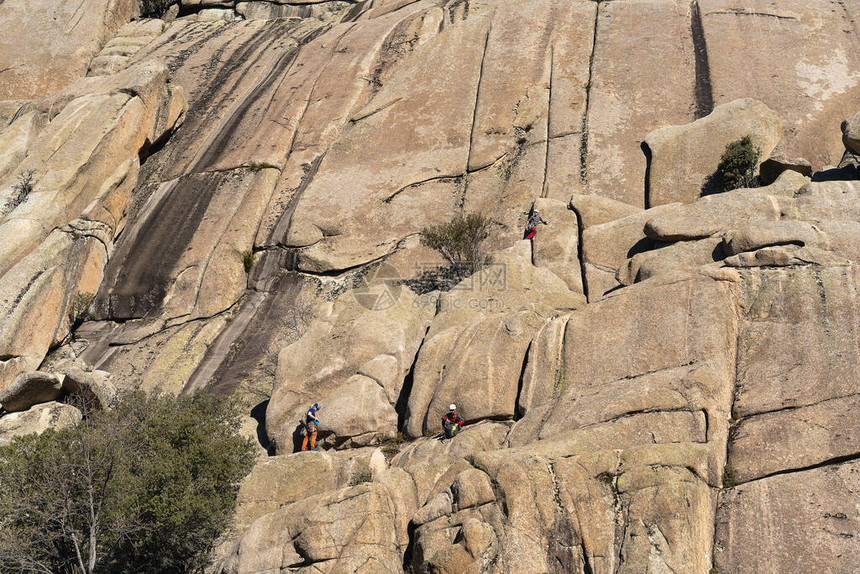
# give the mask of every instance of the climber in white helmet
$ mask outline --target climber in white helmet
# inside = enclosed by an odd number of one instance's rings
[[[465,422],[456,409],[456,405],[452,403],[449,407],[449,411],[442,417],[442,424],[444,431],[444,438],[453,438],[459,431],[462,426]]]

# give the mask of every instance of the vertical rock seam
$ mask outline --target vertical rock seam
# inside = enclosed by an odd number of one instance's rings
[[[593,68],[597,39],[598,25],[602,3],[598,2],[595,12],[595,17],[593,31],[592,48],[589,60],[588,80],[585,87],[585,108],[583,113],[581,131],[580,164],[580,178],[584,194],[587,190],[587,167],[588,145],[588,119],[590,108],[590,92],[592,84],[593,72]]]
[[[543,179],[540,197],[545,198],[548,196],[547,185],[551,136],[551,121],[552,97],[554,74],[554,45],[550,44],[550,75],[548,88],[547,109],[546,132],[545,161],[543,175]]]
[[[713,110],[714,103],[710,72],[709,60],[700,9],[698,0],[694,0],[691,5],[691,34],[694,47],[695,61],[695,119],[699,119],[710,114]]]

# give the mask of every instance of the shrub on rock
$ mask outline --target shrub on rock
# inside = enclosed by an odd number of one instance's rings
[[[722,192],[740,188],[747,188],[758,187],[758,179],[756,175],[756,170],[761,154],[761,150],[753,144],[750,136],[746,136],[727,145],[713,177],[713,192]]]

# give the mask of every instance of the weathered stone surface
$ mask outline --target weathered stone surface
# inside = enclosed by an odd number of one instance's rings
[[[512,418],[515,411],[519,380],[526,352],[534,334],[557,309],[570,309],[583,305],[582,296],[571,292],[562,281],[551,272],[533,266],[513,248],[495,255],[490,265],[439,298],[440,313],[431,324],[415,366],[413,387],[409,397],[405,430],[411,436],[431,435],[441,431],[440,417],[446,412],[450,403],[456,403],[462,416],[468,421],[484,418]]]
[[[7,446],[15,437],[35,433],[40,434],[46,430],[51,429],[59,430],[76,424],[82,420],[82,412],[70,405],[50,401],[43,403],[37,404],[24,411],[5,413],[0,417],[0,446]]]
[[[107,43],[90,63],[87,72],[88,76],[108,75],[113,74],[123,69],[138,51],[161,34],[165,27],[164,21],[159,19],[140,19],[127,24],[118,32],[116,36]]]
[[[116,397],[117,390],[109,378],[109,373],[99,370],[88,372],[78,368],[71,368],[64,373],[62,385],[63,392],[78,398],[77,400],[81,400],[86,408],[106,410],[112,406]]]
[[[632,1],[600,3],[595,24],[596,39],[591,70],[587,124],[586,180],[588,192],[645,208],[642,186],[646,170],[646,160],[638,144],[646,134],[661,126],[669,124],[685,124],[711,111],[695,100],[697,76],[694,64],[696,47],[691,24],[690,3],[678,0],[636,0]],[[636,59],[618,58],[619,54],[636,54]]]
[[[260,1],[236,2],[235,11],[247,19],[302,18],[300,19],[312,18],[321,19],[333,16],[339,12],[354,5],[352,1],[329,0],[318,2],[278,2]]]
[[[15,378],[14,382],[0,393],[0,406],[7,412],[13,412],[24,411],[37,404],[56,400],[62,395],[62,378],[50,373],[36,371],[31,373],[24,373]]]
[[[105,280],[96,299],[100,315],[119,319],[152,316],[158,313],[169,319],[180,317],[198,318],[210,317],[231,307],[243,293],[247,285],[247,273],[243,261],[243,252],[251,250],[258,223],[278,176],[276,169],[239,169],[230,171],[195,174],[158,185],[134,222],[126,229],[105,271]]]
[[[28,149],[32,144],[40,130],[44,128],[45,117],[35,111],[26,111],[21,107],[21,113],[0,131],[0,181],[19,174],[13,172],[26,155]],[[0,214],[5,214],[7,209],[4,204],[0,209]]]
[[[621,219],[642,211],[642,209],[616,200],[594,195],[577,195],[570,196],[569,207],[578,215],[579,225],[583,229]]]
[[[628,434],[633,437],[652,428],[668,429],[687,427],[686,436],[697,436],[710,447],[709,482],[717,485],[725,454],[721,446],[727,438],[734,373],[734,341],[737,333],[732,309],[734,297],[731,285],[700,276],[659,283],[653,279],[636,284],[570,315],[563,328],[561,322],[546,329],[533,346],[526,369],[519,407],[523,415],[512,430],[509,440],[511,445],[520,445],[598,423],[630,417]],[[637,420],[635,415],[644,411],[663,415]],[[702,410],[708,422],[707,439],[703,434]],[[612,347],[626,351],[607,355],[606,349]],[[598,442],[600,448],[611,448],[610,444]]]
[[[635,254],[618,272],[617,279],[623,285],[629,285],[652,277],[689,272],[702,266],[721,260],[724,256],[722,240],[718,238],[707,238],[696,241],[678,241],[667,246],[659,245],[655,249]]]
[[[0,222],[0,233],[9,238],[0,248],[0,275],[31,251],[54,229],[82,215],[93,202],[110,193],[112,189],[105,189],[106,181],[121,186],[129,173],[127,162],[135,158],[147,142],[154,142],[161,134],[156,132],[161,115],[170,116],[162,106],[170,108],[171,94],[167,86],[168,69],[154,62],[146,62],[113,76],[81,79],[56,96],[38,101],[38,105],[46,114],[51,108],[62,109],[41,132],[14,171],[34,171],[33,189],[26,200]],[[0,189],[11,189],[11,182],[0,182]],[[173,109],[175,123],[177,110]]]
[[[451,440],[440,440],[436,438],[420,438],[406,446],[391,462],[392,466],[404,470],[410,477],[416,491],[415,495],[418,507],[424,506],[429,499],[452,485],[460,473],[472,467],[464,459],[478,453],[499,450],[510,428],[510,423],[483,421],[477,424],[468,424]]]
[[[579,254],[579,232],[576,214],[567,207],[562,201],[542,198],[535,201],[534,207],[541,212],[541,217],[545,220],[552,223],[551,227],[545,226],[541,228],[532,242],[533,248],[533,261],[536,266],[547,268],[563,280],[571,291],[578,293],[583,293]]]
[[[792,0],[775,3],[765,0],[699,0],[698,7],[701,20],[702,42],[707,54],[707,69],[713,101],[717,105],[748,97],[762,101],[782,118],[790,136],[785,141],[784,152],[787,157],[808,158],[815,171],[838,162],[844,148],[836,127],[847,117],[856,112],[860,83],[860,54],[844,41],[856,34],[853,22],[857,19],[857,7],[848,2],[836,8],[830,0]],[[753,37],[767,38],[767,48],[762,49],[762,43],[749,41]],[[767,70],[766,74],[749,73],[750,70]]]
[[[85,301],[97,288],[107,256],[105,245],[110,233],[101,224],[79,220],[74,224],[55,230],[38,248],[16,264],[12,269],[0,278],[0,356],[9,357],[0,363],[0,390],[6,388],[19,374],[37,369],[48,350],[66,337],[77,313],[83,313],[84,309],[75,310],[75,302]]]
[[[619,219],[585,228],[582,234],[582,249],[585,272],[585,288],[590,301],[595,301],[601,298],[604,294],[620,285],[616,278],[618,272],[629,258],[640,252],[652,249],[655,245],[643,232],[644,225],[664,213],[669,221],[675,221],[673,216],[681,205],[667,205],[643,211],[639,210]]]
[[[707,571],[712,530],[700,526],[714,517],[708,487],[696,473],[704,456],[700,448],[683,445],[654,445],[624,450],[594,452],[554,459],[526,450],[521,452],[501,451],[471,457],[478,468],[486,474],[503,501],[459,511],[418,527],[411,566],[448,572],[525,570],[539,572],[614,571],[635,572],[648,563],[657,571]],[[679,503],[689,510],[683,514],[664,512]]]
[[[175,325],[166,326],[161,323],[149,323],[142,321],[130,321],[120,324],[101,322],[86,323],[75,331],[77,339],[83,347],[82,356],[89,366],[110,372],[113,380],[120,384],[133,380],[138,382],[142,390],[175,393],[182,392],[199,367],[207,352],[230,323],[230,314],[221,314],[213,318],[205,320],[181,321]]]
[[[724,238],[724,247],[727,254],[732,255],[749,251],[754,251],[764,247],[779,245],[796,245],[800,247],[807,245],[816,245],[823,243],[823,239],[812,224],[806,222],[793,220],[782,220],[778,221],[752,221],[743,223]]]
[[[782,138],[783,126],[781,118],[763,103],[752,99],[741,99],[717,107],[707,116],[687,125],[665,127],[648,134],[645,138],[649,160],[648,178],[646,185],[649,207],[671,203],[691,203],[702,195],[707,177],[714,173],[728,144],[750,135],[753,145],[761,151],[761,160],[766,159]]]
[[[657,241],[672,241],[699,239],[723,234],[747,221],[761,222],[776,221],[784,217],[791,217],[794,213],[792,196],[808,183],[808,179],[795,172],[785,172],[777,181],[768,187],[752,189],[740,189],[700,198],[691,204],[675,207],[656,214],[645,223],[644,232],[647,237]],[[651,213],[650,209],[644,213]]]
[[[808,160],[801,158],[787,158],[777,152],[778,148],[771,155],[760,164],[759,169],[759,179],[762,185],[769,185],[778,179],[781,174],[786,171],[794,171],[806,177],[811,177],[812,173],[812,165]]]
[[[856,366],[860,360],[860,349],[856,344],[860,312],[860,295],[857,291],[858,273],[856,266],[823,268],[809,267],[794,269],[741,271],[744,283],[743,318],[740,327],[740,346],[738,350],[737,395],[734,405],[734,417],[739,418],[789,408],[807,406],[856,393],[859,384]]]
[[[838,459],[855,456],[860,452],[860,422],[854,414],[860,406],[859,395],[855,394],[844,398],[836,398],[809,406],[754,415],[743,419],[736,428],[730,448],[729,459],[737,482],[741,483],[782,472],[807,468]]]
[[[4,38],[0,58],[0,100],[37,98],[60,90],[85,74],[90,60],[115,33],[138,13],[138,3],[131,0],[91,0],[81,3],[58,3],[35,0],[5,0],[0,5],[0,27],[11,32]]]
[[[257,463],[250,474],[243,481],[237,497],[236,519],[240,529],[248,526],[257,519],[286,505],[317,495],[347,487],[370,473],[370,459],[377,449],[365,448],[336,452],[308,452],[264,458]]]
[[[717,520],[714,554],[714,566],[722,573],[785,572],[852,572],[860,560],[860,547],[856,544],[860,531],[860,496],[860,463],[852,461],[815,469],[775,476],[745,484],[724,493],[721,497]]]
[[[395,507],[388,495],[387,487],[374,483],[368,483],[326,494],[312,496],[259,518],[248,529],[229,556],[215,568],[215,572],[239,574],[248,573],[275,574],[291,567],[299,572],[323,572],[333,574],[339,572],[393,572],[401,569],[402,561],[395,533]]]
[[[391,435],[397,432],[397,413],[395,409],[405,377],[410,369],[428,324],[435,311],[435,305],[417,305],[418,298],[404,287],[383,283],[371,288],[348,292],[335,302],[328,314],[320,317],[313,323],[302,339],[282,351],[279,357],[275,391],[267,409],[267,432],[280,454],[291,452],[293,447],[292,434],[307,408],[315,402],[321,403],[322,436],[331,435],[336,444],[361,435]],[[380,364],[388,355],[395,360],[394,368],[380,368]],[[377,305],[383,296],[390,297],[381,308]],[[368,375],[385,376],[382,380],[371,379]]]

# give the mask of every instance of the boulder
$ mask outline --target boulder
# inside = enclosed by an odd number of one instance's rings
[[[665,127],[650,133],[646,136],[643,146],[647,146],[646,154],[649,159],[648,178],[646,185],[649,207],[677,202],[691,203],[702,195],[706,179],[714,172],[727,145],[749,135],[753,143],[761,152],[761,160],[766,159],[782,138],[783,125],[779,115],[763,103],[752,99],[742,99],[718,106],[708,115],[688,125]]]
[[[841,127],[843,144],[845,145],[846,150],[854,154],[860,155],[860,112],[857,112],[842,122]]]
[[[395,572],[402,568],[402,557],[395,530],[396,509],[385,486],[375,483],[364,483],[329,493],[311,496],[263,516],[252,523],[227,557],[214,567],[213,571],[224,574],[237,574],[246,572],[277,573],[286,568],[311,568],[319,572]]]
[[[858,17],[856,5],[834,11],[830,0],[789,0],[765,5],[759,2],[728,0],[700,0],[698,4],[701,33],[700,45],[707,55],[704,71],[714,102],[719,105],[741,98],[754,98],[763,102],[784,120],[788,135],[782,149],[786,157],[802,157],[810,161],[815,171],[838,162],[844,149],[837,126],[856,111],[860,90],[860,54],[846,47],[844,37],[856,33],[846,24]],[[750,70],[767,70],[766,74],[751,74]],[[755,38],[765,39],[766,48],[759,42]]]
[[[673,222],[681,205],[668,205],[646,210],[638,210],[622,218],[585,228],[582,234],[582,255],[584,263],[586,292],[590,301],[597,301],[608,292],[620,285],[616,277],[618,272],[634,254],[655,248],[656,244],[645,235],[642,228],[648,222],[665,214],[665,219]]]
[[[644,227],[644,234],[652,240],[669,242],[694,240],[712,236],[720,236],[742,224],[749,221],[761,223],[787,218],[798,218],[795,214],[793,196],[808,184],[808,179],[795,172],[785,172],[776,182],[767,187],[751,189],[740,189],[714,195],[705,196],[688,205],[678,206],[656,214],[647,220]]]
[[[794,171],[806,177],[812,177],[812,166],[810,162],[803,158],[788,158],[774,152],[771,156],[763,161],[759,167],[759,180],[762,185],[766,186],[776,181],[781,174],[786,171]]]
[[[345,293],[332,306],[330,310],[314,321],[300,340],[284,349],[279,355],[275,389],[267,409],[266,422],[267,433],[279,454],[290,453],[293,448],[292,434],[310,404],[318,402],[322,405],[320,438],[331,435],[331,440],[340,445],[353,438],[364,443],[374,438],[397,433],[398,414],[396,410],[403,385],[436,307],[435,301],[420,299],[405,287],[385,280],[379,274],[380,282]]]
[[[218,22],[222,21],[227,22],[232,22],[243,19],[232,9],[208,8],[201,10],[195,14],[194,19],[201,22]]]
[[[639,145],[645,135],[662,126],[685,124],[711,111],[707,102],[697,102],[697,39],[694,34],[690,6],[674,0],[643,1],[599,3],[597,17],[594,22],[594,48],[590,67],[590,82],[587,94],[588,107],[586,127],[587,145],[584,164],[587,193],[610,198],[638,207],[648,207],[642,185],[646,175],[647,163]]]
[[[247,19],[282,19],[287,18],[310,19],[324,19],[335,15],[345,8],[353,6],[353,2],[333,0],[322,2],[273,2],[252,0],[247,2],[235,2],[235,12]]]
[[[235,520],[240,528],[245,528],[259,518],[284,506],[317,495],[345,488],[369,475],[372,455],[378,450],[374,448],[362,448],[336,452],[305,452],[264,458],[257,462],[251,472],[242,482],[237,496]]]
[[[54,374],[36,371],[29,373],[24,373],[15,378],[14,382],[0,393],[0,406],[7,412],[14,412],[25,411],[34,405],[57,400],[62,394],[62,379]]]
[[[35,433],[40,434],[46,430],[51,429],[60,430],[74,425],[82,420],[82,412],[70,405],[50,401],[34,405],[27,410],[7,413],[0,416],[0,446],[8,446],[16,436],[21,436]]]
[[[653,277],[690,272],[705,265],[720,261],[725,255],[721,238],[706,238],[695,241],[681,241],[666,245],[660,245],[655,249],[636,254],[618,271],[617,280],[623,285],[629,285]]]
[[[860,462],[854,461],[768,477],[725,491],[721,496],[717,515],[714,549],[714,566],[720,572],[850,572],[860,561],[860,548],[857,543],[860,532]]]
[[[63,378],[62,389],[64,393],[77,397],[86,407],[101,410],[109,409],[113,404],[116,398],[117,390],[110,380],[110,374],[104,371],[95,370],[90,372],[85,371],[79,368],[71,368],[66,371]]]
[[[766,247],[781,245],[794,245],[801,247],[807,245],[816,246],[824,242],[820,234],[813,225],[805,221],[789,220],[780,220],[778,221],[755,221],[743,222],[734,230],[724,237],[723,244],[726,254],[733,255],[740,253],[754,251]]]

